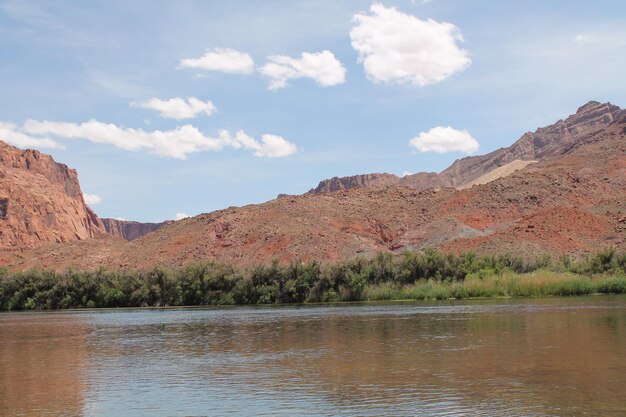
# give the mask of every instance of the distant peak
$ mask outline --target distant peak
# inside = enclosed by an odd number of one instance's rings
[[[595,101],[591,100],[593,101],[590,101],[585,104],[577,109],[576,114],[578,114],[586,111],[596,107],[602,104],[601,102]]]

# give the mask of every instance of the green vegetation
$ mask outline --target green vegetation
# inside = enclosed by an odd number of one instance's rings
[[[438,299],[488,297],[561,296],[601,293],[626,293],[626,256],[609,249],[583,259],[564,258],[554,261],[548,257],[530,261],[510,256],[445,255],[433,250],[406,252],[401,255],[379,254],[371,259],[358,258],[352,261],[326,266],[313,262],[282,266],[277,263],[248,269],[239,269],[223,263],[209,262],[175,269],[158,267],[145,271],[110,271],[103,268],[87,272],[68,270],[60,273],[38,270],[15,272],[0,269],[0,310],[17,310],[111,307],[254,304],[419,299]]]

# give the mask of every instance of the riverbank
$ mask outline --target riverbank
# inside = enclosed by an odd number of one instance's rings
[[[473,278],[458,282],[438,282],[427,280],[404,286],[400,286],[388,283],[366,287],[363,294],[363,301],[402,300],[433,300],[483,298],[508,298],[531,297],[566,296],[601,294],[621,294],[626,293],[626,276],[610,275],[585,276],[568,273],[563,273],[541,270],[532,273],[520,274],[509,272],[482,278]]]
[[[409,252],[394,256],[382,253],[370,259],[361,258],[332,265],[321,265],[315,262],[296,262],[283,266],[277,262],[248,269],[239,269],[231,265],[211,261],[178,268],[156,267],[145,271],[100,269],[92,271],[69,270],[62,272],[35,270],[15,272],[0,269],[0,310],[31,310],[87,308],[279,304],[356,301],[411,300],[584,295],[597,293],[614,294],[626,293],[626,256],[609,249],[581,259],[561,258],[555,261],[548,257],[526,260],[510,256],[477,256],[472,253],[457,255],[443,254],[432,250]]]

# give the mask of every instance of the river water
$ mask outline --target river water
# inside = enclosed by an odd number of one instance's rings
[[[255,415],[280,416],[309,415],[405,416],[475,415],[508,416],[581,415],[626,415],[626,296],[601,296],[549,299],[279,307],[81,311],[46,313],[0,313],[0,416],[172,416]]]

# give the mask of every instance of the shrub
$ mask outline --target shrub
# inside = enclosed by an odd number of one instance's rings
[[[109,270],[102,268],[92,271],[76,271],[69,269],[62,272],[39,270],[16,272],[0,269],[0,310],[146,306],[230,304],[258,304],[347,301],[390,299],[436,299],[506,296],[579,295],[596,292],[609,293],[626,293],[626,255],[609,248],[581,259],[563,257],[556,263],[548,256],[527,260],[509,255],[479,256],[472,252],[459,255],[443,254],[431,249],[423,251],[407,251],[398,256],[381,253],[370,259],[358,258],[351,261],[323,266],[315,262],[294,262],[281,266],[277,261],[243,270],[221,262],[202,262],[179,268],[155,267],[145,271]]]

